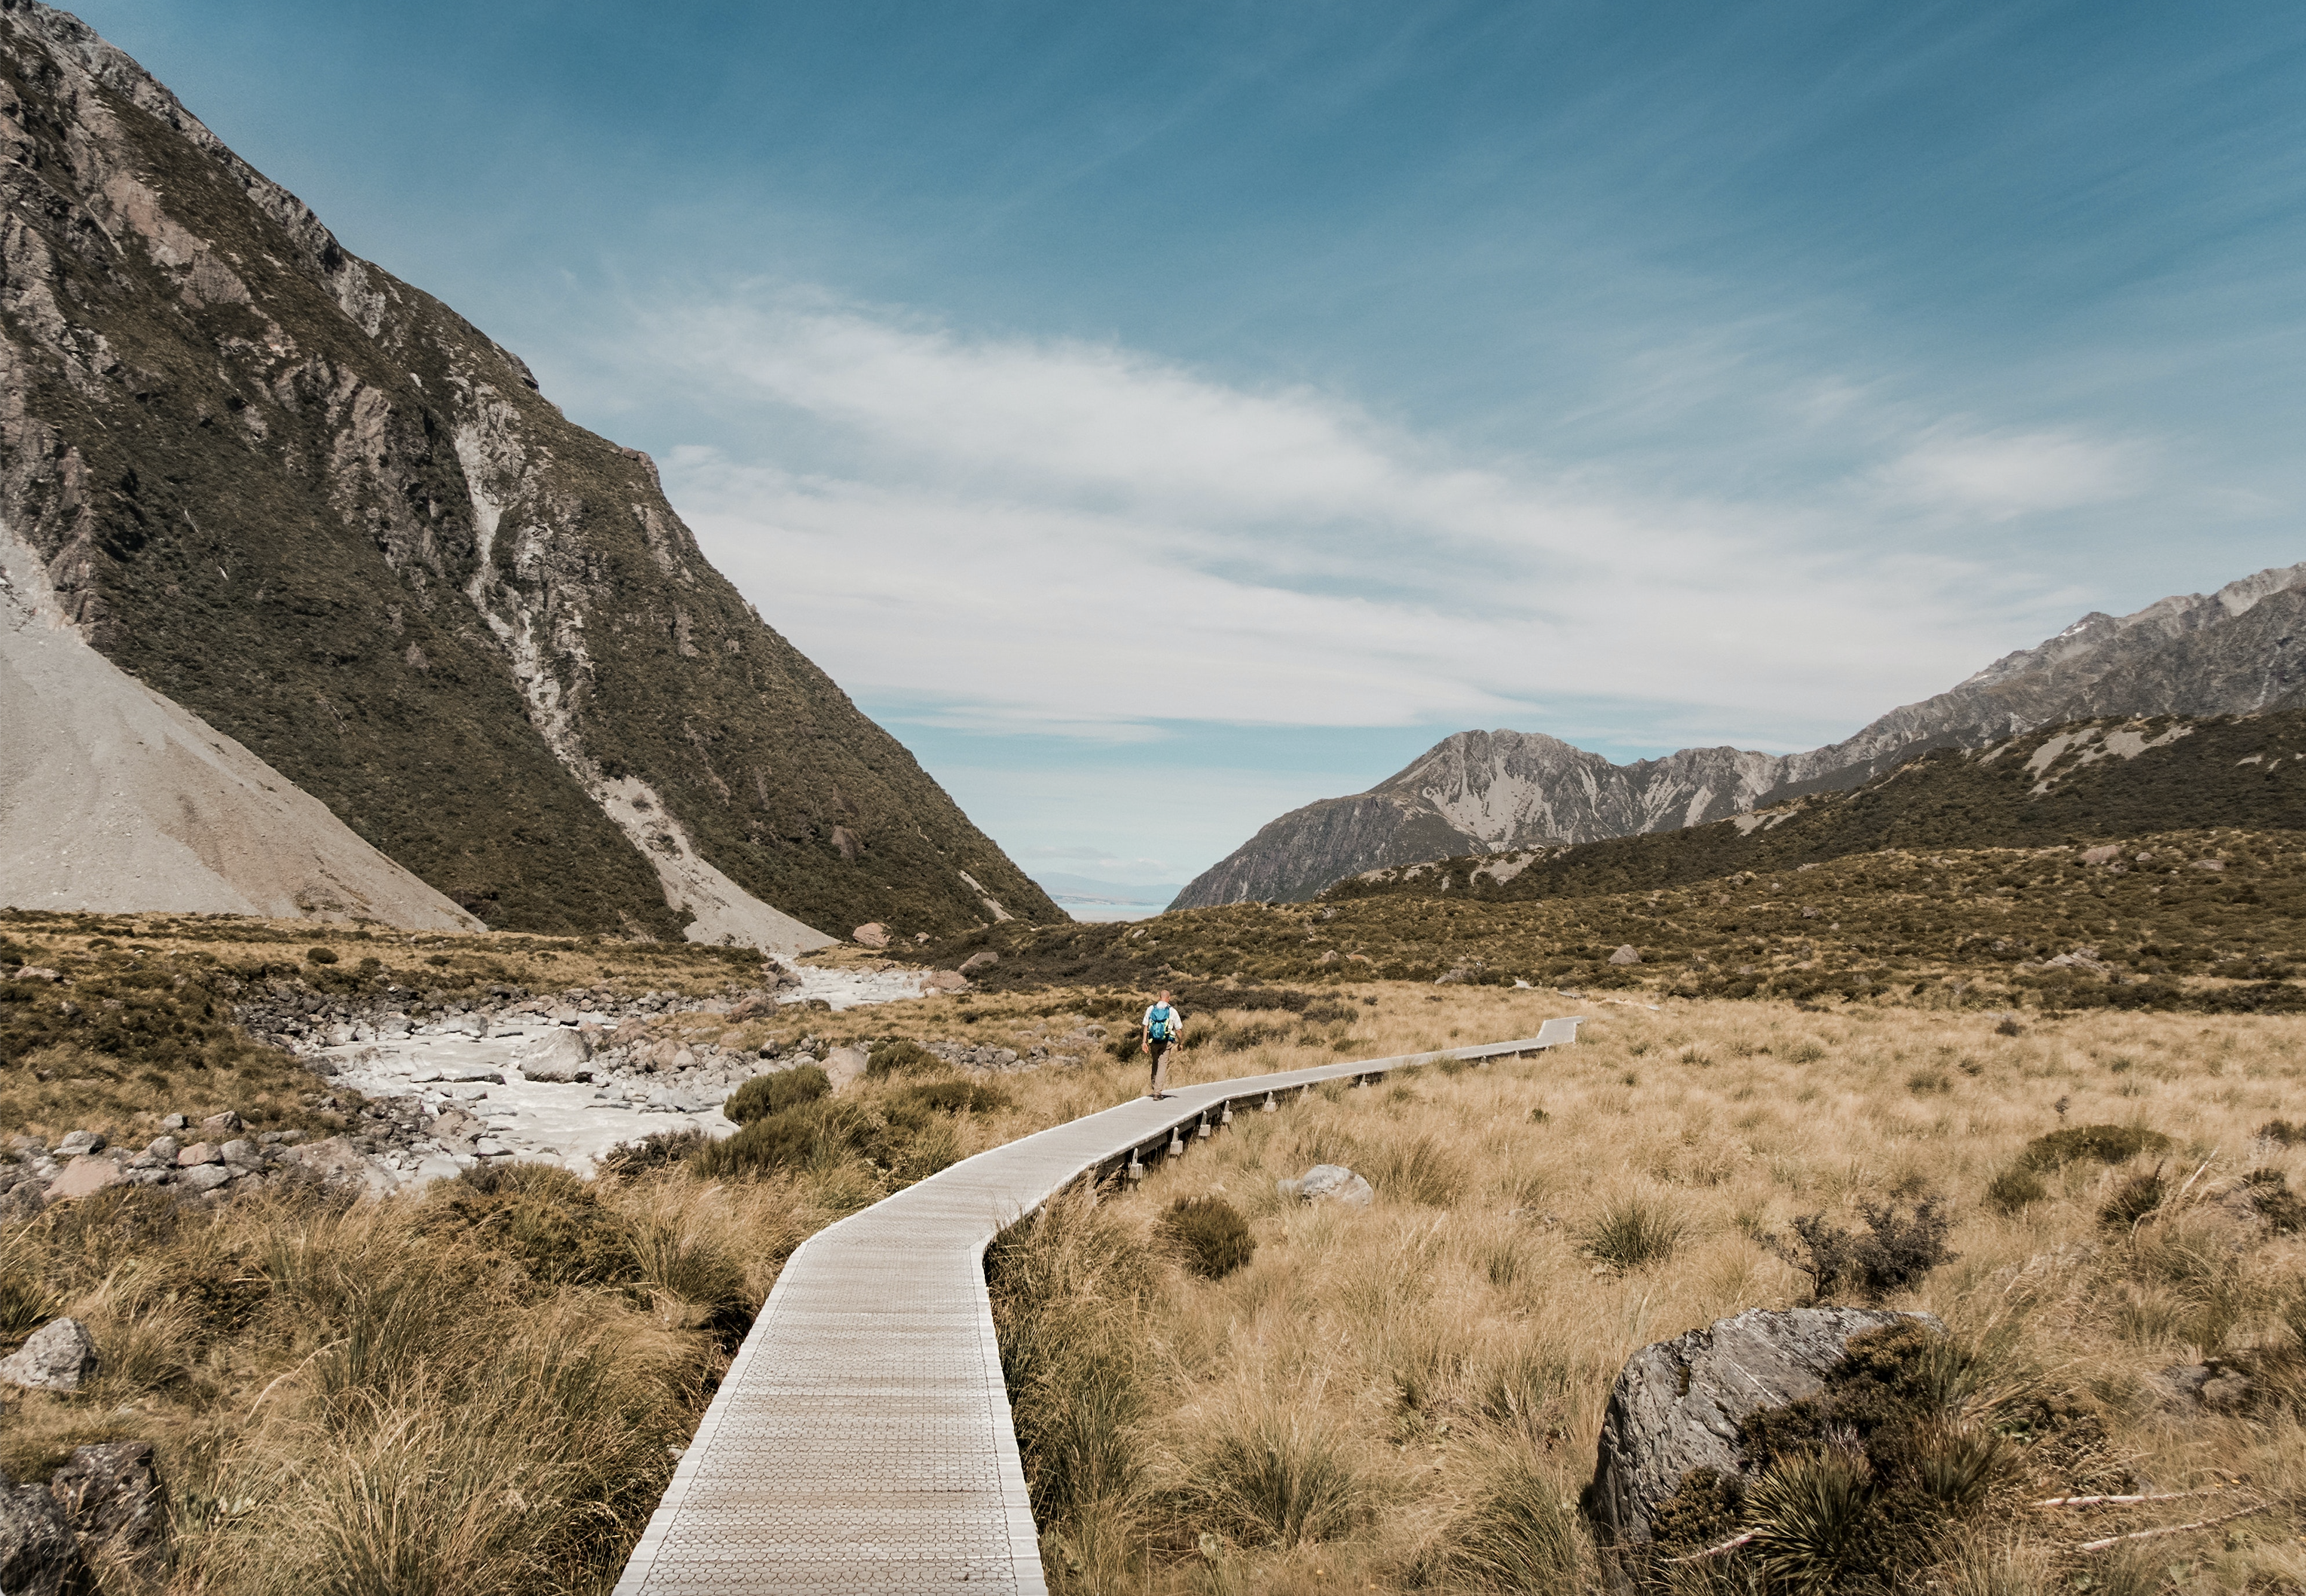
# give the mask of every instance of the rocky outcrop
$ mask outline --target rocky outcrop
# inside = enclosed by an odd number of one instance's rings
[[[2173,596],[2122,619],[2094,613],[2037,648],[2011,653],[1943,695],[1890,712],[1844,742],[1784,757],[1727,747],[1688,749],[1623,766],[1547,736],[1504,730],[1459,732],[1367,793],[1318,802],[1281,816],[1185,888],[1171,907],[1184,909],[1255,900],[1305,900],[1346,875],[1431,860],[1585,842],[1701,825],[1818,792],[1852,789],[1937,747],[1982,748],[2040,727],[2098,716],[2153,714],[2216,715],[2306,707],[2306,564],[2260,572],[2207,595]]]
[[[768,625],[702,556],[645,458],[570,423],[520,361],[440,303],[347,252],[306,206],[234,155],[158,81],[70,15],[28,0],[7,0],[0,23],[0,516],[38,559],[62,618],[102,654],[308,792],[361,839],[490,926],[807,947],[826,929],[877,921],[902,937],[1062,915],[904,751]]]
[[[1657,1512],[1695,1471],[1706,1468],[1727,1479],[1740,1474],[1739,1424],[1760,1409],[1779,1408],[1817,1393],[1847,1353],[1849,1339],[1864,1332],[1914,1322],[1943,1328],[1932,1316],[1839,1308],[1812,1308],[1774,1311],[1756,1309],[1640,1350],[1628,1361],[1612,1386],[1599,1439],[1596,1472],[1585,1497],[1585,1508],[1605,1544],[1647,1543]]]

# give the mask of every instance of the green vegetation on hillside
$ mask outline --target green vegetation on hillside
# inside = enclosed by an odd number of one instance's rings
[[[1068,983],[1138,990],[1200,982],[1203,1003],[1226,982],[1243,985],[1227,1002],[1256,1002],[1255,983],[1334,984],[1380,980],[1647,988],[1694,996],[1890,997],[1907,1002],[2293,1011],[2306,1007],[2306,989],[2290,979],[2306,956],[2306,841],[2296,833],[2220,831],[2131,836],[2116,864],[2083,864],[2080,848],[1900,850],[1855,855],[1773,872],[1749,871],[1671,889],[1514,901],[1463,894],[1372,893],[1327,904],[1241,905],[1107,926],[1005,926],[962,941],[1003,950],[979,980],[1004,988]],[[1618,949],[1630,946],[1639,963],[1611,963]]]

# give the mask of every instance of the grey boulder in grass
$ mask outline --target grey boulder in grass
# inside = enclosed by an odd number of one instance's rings
[[[1845,1308],[1806,1308],[1786,1310],[1751,1310],[1676,1338],[1645,1346],[1630,1358],[1614,1382],[1601,1430],[1595,1475],[1586,1492],[1586,1508],[1602,1541],[1615,1544],[1649,1542],[1657,1512],[1696,1469],[1710,1469],[1727,1479],[1741,1474],[1740,1424],[1758,1410],[1781,1407],[1819,1392],[1857,1335],[1912,1322],[1943,1330],[1934,1316]]]
[[[57,1392],[74,1392],[98,1370],[98,1361],[94,1343],[81,1322],[68,1318],[52,1320],[32,1335],[20,1350],[0,1362],[0,1380],[25,1388]]]

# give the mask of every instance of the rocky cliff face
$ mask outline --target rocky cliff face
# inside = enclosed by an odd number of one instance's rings
[[[1588,841],[1694,826],[1815,792],[1853,789],[1934,747],[1979,748],[2040,727],[2098,716],[2143,714],[2220,715],[2306,706],[2306,564],[2261,572],[2208,594],[2170,597],[2125,618],[2094,613],[2037,648],[2011,653],[1946,693],[1889,713],[1843,742],[1787,757],[1726,747],[1680,750],[1661,759],[1620,765],[1550,737],[1504,730],[1457,733],[1368,793],[1312,804],[1278,818],[1185,889],[1172,907],[1191,908],[1254,900],[1304,900],[1350,874],[1447,858]]]
[[[108,658],[218,727],[321,801],[364,840],[491,926],[803,945],[872,919],[901,935],[1062,915],[885,733],[760,618],[708,563],[663,497],[651,462],[568,422],[517,359],[435,300],[346,252],[303,202],[242,162],[145,72],[67,14],[23,0],[0,0],[0,516],[37,553],[67,618]]]

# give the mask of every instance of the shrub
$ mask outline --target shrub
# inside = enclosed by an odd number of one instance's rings
[[[738,1088],[722,1105],[723,1115],[739,1126],[749,1124],[761,1117],[829,1096],[832,1083],[823,1069],[813,1063],[750,1078]]]
[[[306,950],[305,958],[308,962],[317,965],[332,965],[338,962],[338,956],[333,950],[324,946],[315,946]]]
[[[2097,1217],[2101,1225],[2112,1229],[2129,1229],[2160,1208],[2167,1190],[2158,1167],[2154,1172],[2138,1174],[2124,1182],[2101,1208]]]
[[[1607,1204],[1578,1237],[1584,1250],[1598,1261],[1621,1270],[1636,1269],[1670,1258],[1687,1235],[1687,1223],[1666,1204],[1630,1195]]]
[[[922,1110],[950,1114],[1001,1112],[1013,1105],[1010,1094],[998,1086],[960,1079],[950,1079],[907,1086],[893,1100],[893,1106],[916,1106]]]
[[[636,1142],[622,1143],[611,1148],[598,1160],[596,1169],[600,1176],[619,1183],[628,1182],[645,1172],[665,1168],[694,1157],[711,1144],[712,1139],[701,1130],[654,1132]]]
[[[2037,1174],[2022,1167],[2014,1167],[1995,1176],[1986,1188],[1986,1198],[1990,1205],[2005,1216],[2013,1215],[2030,1204],[2046,1199],[2048,1195],[2047,1188]]]
[[[2165,1153],[2172,1145],[2170,1138],[2157,1131],[2137,1125],[2095,1124],[2063,1128],[2031,1140],[2020,1154],[2019,1167],[2037,1173],[2054,1171],[2073,1162],[2093,1161],[2108,1166],[2120,1164],[2144,1153]]]
[[[870,1079],[879,1079],[917,1069],[944,1069],[944,1062],[927,1049],[909,1039],[901,1038],[882,1043],[869,1049],[866,1073]]]
[[[1859,1204],[1867,1232],[1861,1235],[1827,1223],[1823,1213],[1798,1216],[1790,1222],[1791,1239],[1768,1233],[1759,1239],[1769,1250],[1812,1279],[1814,1300],[1822,1301],[1845,1284],[1870,1302],[1909,1288],[1952,1256],[1945,1243],[1952,1221],[1933,1197],[1917,1202],[1909,1214],[1901,1215],[1894,1204]]]
[[[2306,1144],[2306,1122],[2294,1123],[2280,1119],[2269,1121],[2256,1132],[2259,1138],[2275,1141],[2285,1147]]]
[[[1155,1228],[1162,1240],[1176,1250],[1190,1270],[1212,1280],[1220,1279],[1251,1261],[1257,1244],[1243,1216],[1228,1202],[1218,1197],[1186,1198],[1174,1201]]]

